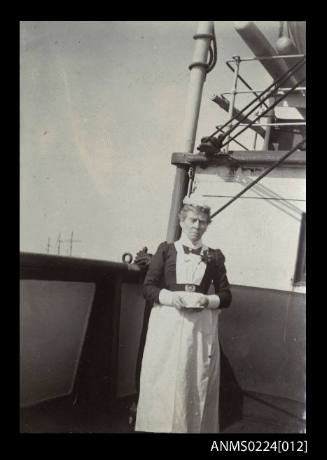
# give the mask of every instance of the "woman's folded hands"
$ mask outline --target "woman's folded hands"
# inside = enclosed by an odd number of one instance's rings
[[[172,291],[165,289],[160,290],[159,298],[160,304],[172,306],[178,308],[186,308],[191,309],[195,311],[203,310],[205,308],[209,308],[213,309],[218,308],[220,301],[218,295],[207,295],[200,293],[196,292],[180,291]]]

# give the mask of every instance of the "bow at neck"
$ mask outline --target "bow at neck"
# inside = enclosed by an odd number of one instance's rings
[[[191,248],[183,244],[183,249],[185,254],[190,254],[190,253],[194,254],[199,255],[201,254],[202,246],[198,248],[194,249]]]

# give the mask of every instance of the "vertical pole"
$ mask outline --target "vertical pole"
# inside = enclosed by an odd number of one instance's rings
[[[59,233],[58,240],[58,255],[60,255],[60,251],[61,239],[61,233]]]
[[[264,140],[263,149],[265,151],[269,150],[269,145],[271,129],[271,126],[266,126],[266,131]],[[267,112],[266,116],[266,120],[267,124],[272,123],[273,121],[274,113],[274,109],[271,109],[273,110]],[[273,98],[269,98],[268,100],[269,106],[273,104],[274,103],[274,99]]]
[[[256,150],[257,138],[257,130],[256,132],[255,130],[254,135],[253,150]]]
[[[197,33],[194,37],[196,41],[193,57],[193,61],[190,67],[190,79],[185,113],[184,132],[184,151],[188,153],[193,153],[201,101],[203,85],[206,77],[208,53],[213,30],[213,21],[201,21],[198,25]],[[185,167],[177,166],[176,169],[175,180],[172,195],[171,206],[167,234],[167,241],[172,242],[179,238],[180,232],[178,217],[179,210],[183,199],[187,192],[188,180],[188,175]]]
[[[73,240],[73,230],[71,234],[70,247],[70,256],[72,256],[72,252]]]
[[[238,79],[240,62],[240,56],[233,56],[234,61],[235,59],[236,66],[234,74],[234,79],[232,91],[232,98],[230,103],[229,108],[228,118],[231,119],[233,116],[235,101],[236,96]],[[229,144],[228,142],[225,148],[225,152],[228,153],[229,149]],[[231,128],[233,124],[233,122],[231,122],[229,126],[229,128]],[[230,137],[231,136],[227,136],[226,141],[227,143]]]

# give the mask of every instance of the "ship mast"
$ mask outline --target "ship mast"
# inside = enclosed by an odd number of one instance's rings
[[[193,152],[196,135],[198,121],[202,95],[203,86],[206,76],[208,64],[207,65],[210,43],[213,37],[213,21],[200,21],[198,25],[197,33],[192,37],[196,40],[192,63],[190,66],[190,77],[186,107],[185,111],[184,132],[184,150],[187,154]],[[182,166],[177,165],[176,168],[175,180],[172,195],[171,206],[167,234],[167,241],[172,242],[179,238],[180,234],[180,230],[178,216],[182,201],[187,192],[188,180],[188,175],[186,169]]]

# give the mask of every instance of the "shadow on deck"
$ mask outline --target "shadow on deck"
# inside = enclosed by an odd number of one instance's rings
[[[91,410],[82,409],[77,406],[69,407],[63,402],[54,402],[31,408],[21,409],[20,433],[131,433],[128,423],[128,412],[132,399],[124,398],[109,410],[104,407]],[[242,419],[226,428],[222,433],[305,433],[305,404],[268,395],[246,392],[244,396],[243,415]]]

